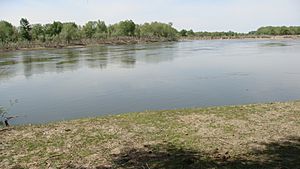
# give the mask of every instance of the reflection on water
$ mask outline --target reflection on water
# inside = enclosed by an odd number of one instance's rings
[[[288,40],[284,41],[272,40],[213,40],[211,41],[194,41],[159,43],[110,46],[102,46],[72,49],[56,49],[36,51],[21,51],[0,53],[0,105],[5,105],[9,99],[19,99],[20,103],[12,109],[12,114],[24,114],[27,118],[16,119],[15,123],[35,123],[113,113],[119,113],[133,111],[141,111],[149,109],[166,109],[197,106],[203,106],[248,103],[266,101],[282,101],[300,98],[300,61],[300,40]]]
[[[276,46],[274,47],[279,46],[288,46],[287,43],[273,42],[269,42],[271,43],[265,43],[261,45],[264,46],[269,47]]]
[[[103,69],[110,65],[119,65],[125,68],[133,68],[136,63],[137,57],[143,62],[156,63],[165,61],[169,61],[173,59],[172,50],[176,47],[176,43],[172,42],[168,43],[156,43],[145,45],[130,45],[108,46],[102,46],[85,48],[71,49],[61,49],[37,51],[21,51],[6,53],[0,53],[0,70],[2,71],[0,77],[2,79],[8,78],[21,73],[23,68],[23,73],[27,78],[35,74],[39,74],[47,72],[61,72],[78,69],[85,66],[92,68],[98,68]],[[14,66],[14,69],[6,70]]]

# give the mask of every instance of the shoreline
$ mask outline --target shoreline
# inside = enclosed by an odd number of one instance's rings
[[[231,36],[223,37],[183,37],[180,39],[185,40],[253,40],[251,39],[256,40],[298,40],[300,39],[300,35],[278,35],[274,36],[264,35],[247,35],[245,36],[235,36],[229,37]]]
[[[16,45],[18,44],[7,44],[12,46],[1,48],[0,47],[0,52],[24,51],[44,50],[53,49],[61,49],[76,48],[80,48],[92,46],[111,45],[122,45],[137,44],[152,43],[159,42],[163,42],[178,41],[173,39],[165,38],[147,38],[127,37],[116,37],[118,38],[101,39],[97,40],[95,39],[91,39],[78,41],[74,41],[68,44],[60,42],[51,42],[47,43],[33,42],[27,43],[29,42],[25,42],[19,46]]]
[[[8,47],[0,48],[0,52],[3,53],[5,52],[22,51],[47,50],[54,49],[82,48],[91,46],[112,45],[120,45],[139,44],[143,44],[161,42],[174,42],[178,41],[201,40],[296,40],[300,39],[300,35],[287,35],[285,36],[244,36],[222,37],[181,37],[177,39],[159,38],[147,38],[127,37],[123,37],[113,38],[107,39],[93,40],[73,41],[75,42],[69,44],[61,43],[54,43],[56,42],[50,43],[34,43],[36,42],[22,44],[20,47],[15,44],[8,44],[13,46]]]
[[[50,168],[141,168],[145,167],[152,168],[277,168],[294,168],[300,165],[299,155],[300,151],[300,100],[295,101],[229,106],[223,106],[200,108],[190,108],[170,110],[150,111],[112,115],[42,124],[13,126],[1,129],[0,132],[3,138],[0,143],[0,168]]]

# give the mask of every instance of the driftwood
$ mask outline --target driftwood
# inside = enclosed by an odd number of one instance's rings
[[[8,122],[10,120],[14,118],[20,117],[18,116],[8,116],[10,117],[5,117],[4,122],[6,127],[9,127],[10,126]]]

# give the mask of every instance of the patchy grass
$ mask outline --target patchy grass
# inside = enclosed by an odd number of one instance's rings
[[[261,104],[203,108],[183,109],[159,111],[150,111],[139,113],[132,113],[94,118],[90,118],[39,125],[27,125],[1,129],[0,152],[0,168],[147,168],[257,168],[300,168],[300,101],[293,102]]]

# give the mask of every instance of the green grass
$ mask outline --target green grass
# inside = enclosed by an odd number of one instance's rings
[[[1,138],[0,143],[0,168],[11,168],[15,167],[32,168],[110,168],[238,168],[274,168],[278,167],[293,168],[300,166],[300,101],[293,102],[214,107],[141,112],[81,119],[40,125],[26,125],[0,129]]]

